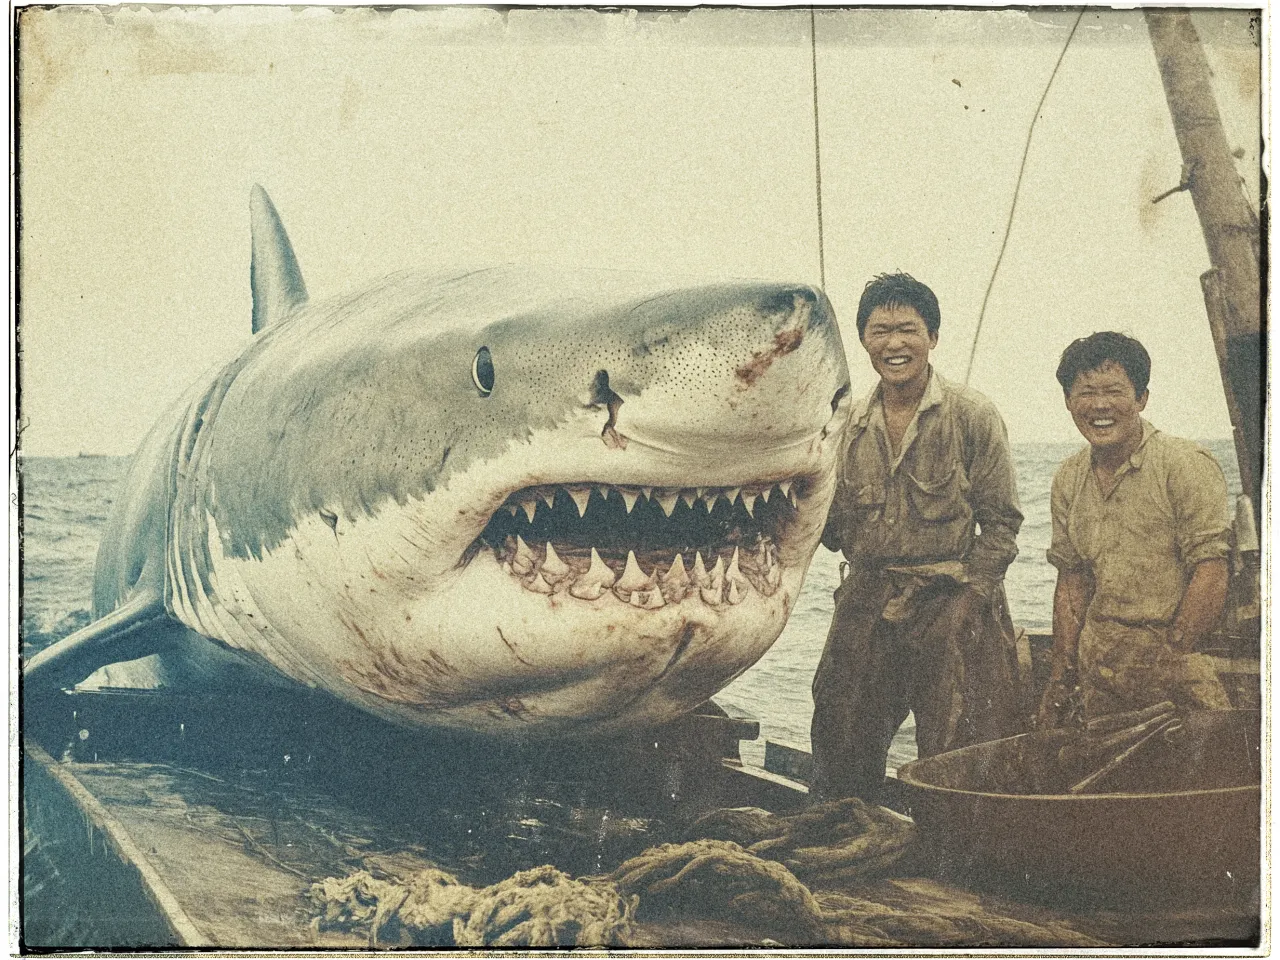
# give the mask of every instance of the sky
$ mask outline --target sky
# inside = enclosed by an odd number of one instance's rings
[[[24,454],[130,453],[169,400],[250,342],[248,193],[255,182],[267,188],[285,222],[313,300],[352,291],[392,271],[520,262],[820,282],[809,10],[659,11],[142,7],[112,9],[25,8],[19,18],[19,320]],[[1088,10],[1069,47],[1036,124],[1008,247],[987,308],[971,384],[997,402],[1015,442],[1076,440],[1053,370],[1066,343],[1099,329],[1120,329],[1141,338],[1154,358],[1148,418],[1168,432],[1207,440],[1231,432],[1197,278],[1209,264],[1189,193],[1150,203],[1180,180],[1181,161],[1141,11]],[[826,289],[842,322],[856,393],[874,384],[852,322],[863,284],[876,273],[904,269],[933,286],[944,317],[935,363],[944,376],[961,380],[1005,227],[1031,118],[1076,16],[1074,10],[818,10],[815,18]],[[1255,210],[1259,183],[1259,56],[1247,11],[1198,11],[1193,15],[1207,50],[1222,118]]]

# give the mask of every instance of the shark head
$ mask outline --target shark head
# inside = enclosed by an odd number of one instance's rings
[[[702,283],[609,272],[548,272],[498,268],[450,276],[399,275],[349,297],[297,305],[269,323],[192,410],[180,445],[166,604],[189,627],[398,723],[497,732],[599,732],[665,721],[697,705],[753,664],[779,635],[798,594],[833,495],[835,458],[848,405],[849,379],[837,324],[825,295],[804,284],[754,282]]]

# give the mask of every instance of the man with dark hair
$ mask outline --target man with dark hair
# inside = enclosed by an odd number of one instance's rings
[[[1015,538],[1022,519],[1004,423],[993,405],[977,392],[945,382],[928,363],[941,324],[937,298],[928,287],[904,273],[879,276],[866,285],[857,313],[857,332],[880,382],[851,416],[840,463],[837,489],[823,536],[824,545],[845,555],[834,617],[813,685],[812,747],[815,766],[813,796],[821,798],[856,796],[875,801],[882,788],[889,745],[910,710],[915,713],[918,751],[922,757],[1018,732],[1024,708],[1018,688],[1016,650],[1002,585],[1005,570],[1016,554]]]
[[[1038,722],[1050,726],[1071,709],[1072,674],[1078,679],[1085,716],[1143,708],[1167,699],[1185,707],[1224,708],[1231,706],[1208,658],[1192,651],[1220,619],[1227,590],[1227,495],[1222,471],[1208,450],[1155,429],[1141,415],[1148,401],[1150,358],[1140,342],[1116,332],[1103,332],[1075,341],[1064,351],[1057,373],[1069,412],[1089,446],[1065,461],[1054,476],[1051,495],[1052,541],[1046,556],[1058,570],[1053,613],[1054,649],[1050,682],[1042,700]]]

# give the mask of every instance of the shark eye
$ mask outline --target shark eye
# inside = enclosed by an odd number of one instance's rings
[[[491,354],[488,348],[482,346],[475,356],[472,366],[472,375],[474,383],[482,396],[489,396],[494,388],[495,374]]]

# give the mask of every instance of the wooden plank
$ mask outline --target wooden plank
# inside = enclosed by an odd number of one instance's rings
[[[178,946],[214,945],[188,915],[153,862],[138,845],[123,824],[65,767],[56,763],[41,747],[24,740],[24,760],[37,766],[63,789],[83,814],[89,824],[101,834],[119,859],[136,870],[145,891],[159,915],[172,932]]]

